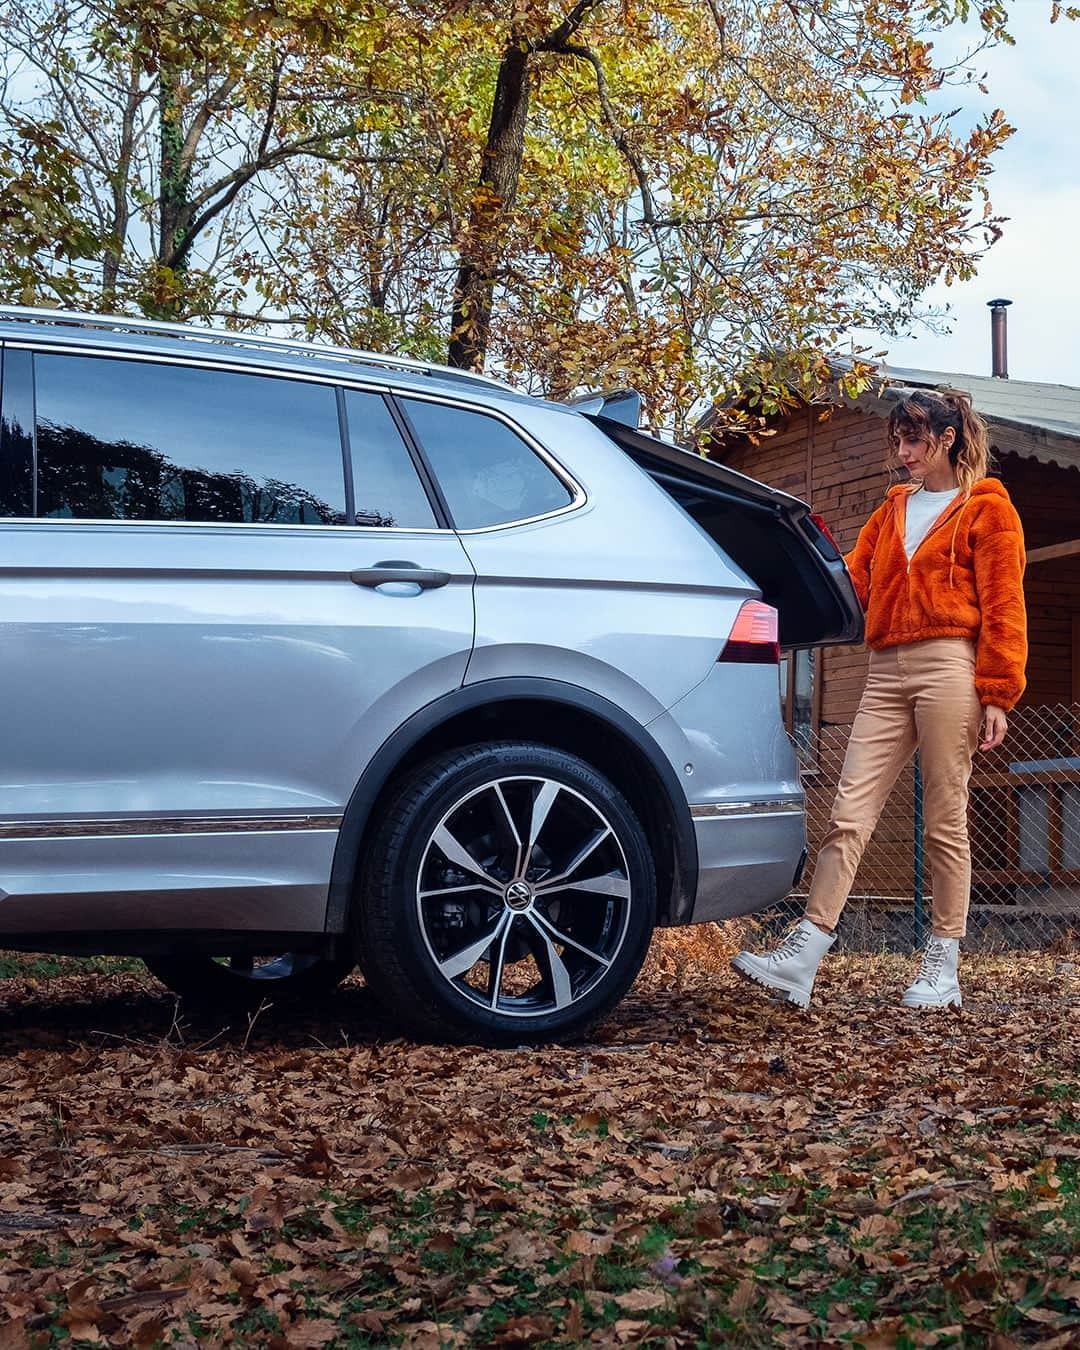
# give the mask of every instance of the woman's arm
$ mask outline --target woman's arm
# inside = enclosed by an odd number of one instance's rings
[[[880,531],[884,505],[875,511],[860,531],[855,547],[844,557],[861,606],[865,612],[868,605],[871,575],[871,564]]]
[[[980,701],[984,706],[992,705],[1007,712],[1014,706],[1026,687],[1025,670],[1027,655],[1027,626],[1023,582],[1025,554],[1022,530],[1015,511],[1010,510],[1011,519],[994,523],[1005,526],[974,539],[974,568],[981,622],[976,648],[975,684]]]
[[[980,730],[980,740],[979,747],[980,751],[989,751],[1002,744],[1008,729],[1008,724],[1005,711],[999,706],[987,703],[984,707],[984,715]]]

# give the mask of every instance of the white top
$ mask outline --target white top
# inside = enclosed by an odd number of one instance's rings
[[[909,560],[923,539],[936,519],[958,495],[959,489],[954,487],[944,491],[928,491],[924,486],[908,496],[906,504],[905,550]]]

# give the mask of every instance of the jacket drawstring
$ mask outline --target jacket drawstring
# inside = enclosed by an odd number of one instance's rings
[[[949,585],[950,589],[955,589],[953,581],[954,570],[956,555],[956,537],[962,514],[971,497],[965,497],[964,501],[957,513],[951,537],[950,550]]]

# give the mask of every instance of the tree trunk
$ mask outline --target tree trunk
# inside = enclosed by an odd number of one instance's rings
[[[187,249],[181,247],[189,211],[188,194],[190,174],[183,161],[184,134],[176,91],[166,71],[162,69],[159,98],[160,163],[158,265],[178,272],[184,268]],[[181,310],[178,297],[173,295],[161,305],[171,318]]]
[[[521,167],[529,99],[529,50],[513,39],[504,54],[499,68],[488,135],[478,186],[473,198],[455,289],[447,363],[463,369],[481,369],[486,355],[503,226],[514,204]]]

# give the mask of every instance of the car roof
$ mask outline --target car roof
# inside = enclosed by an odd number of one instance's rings
[[[346,382],[359,378],[411,392],[437,392],[487,405],[493,402],[546,406],[573,413],[569,407],[532,397],[495,378],[409,358],[264,335],[124,317],[0,305],[0,342],[56,346],[96,355],[155,355],[192,359],[200,363],[241,364],[266,373],[317,374]]]

